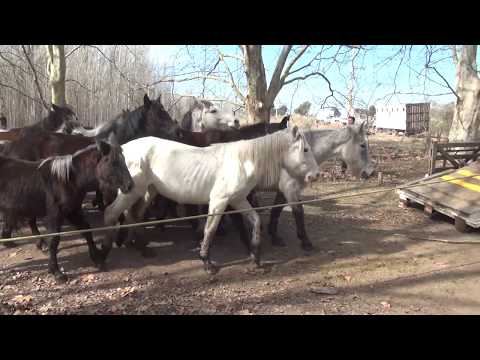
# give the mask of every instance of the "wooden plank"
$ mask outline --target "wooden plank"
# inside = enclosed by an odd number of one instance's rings
[[[450,142],[448,143],[439,143],[440,147],[458,147],[475,146],[480,146],[480,142]]]
[[[454,209],[444,206],[440,204],[436,204],[432,205],[425,198],[407,190],[402,190],[399,195],[406,201],[410,203],[414,202],[424,206],[427,204],[427,206],[432,206],[435,211],[443,214],[454,219],[460,218],[460,219],[464,220],[467,225],[474,228],[480,228],[480,216],[478,213],[473,216],[467,216],[464,214],[460,213]]]
[[[442,149],[438,149],[442,155],[443,155],[445,159],[451,162],[452,164],[453,165],[458,168],[460,166],[458,162],[449,154]]]

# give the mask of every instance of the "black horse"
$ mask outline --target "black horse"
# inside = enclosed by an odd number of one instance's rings
[[[42,161],[34,162],[8,158],[0,155],[0,210],[5,216],[5,226],[2,232],[2,238],[8,238],[20,220],[46,217],[47,232],[52,233],[60,232],[65,218],[78,229],[89,229],[90,227],[82,212],[82,203],[87,192],[94,184],[99,183],[101,187],[124,192],[130,191],[133,187],[133,182],[124,160],[121,148],[117,146],[113,146],[101,140],[95,145],[91,145],[71,155],[60,157],[51,157]],[[53,274],[58,281],[66,281],[66,276],[59,269],[57,259],[58,246],[60,237],[54,235],[49,244],[49,272]],[[104,258],[93,242],[93,236],[89,231],[82,234],[87,242],[92,261],[100,267],[104,262]]]
[[[113,119],[90,130],[79,128],[75,129],[74,133],[83,135],[89,137],[95,137],[98,139],[105,139],[114,138],[121,145],[137,138],[148,136],[153,136],[173,140],[177,139],[176,130],[180,127],[170,116],[161,103],[160,97],[153,101],[145,93],[144,100],[144,104],[133,111],[124,111]]]

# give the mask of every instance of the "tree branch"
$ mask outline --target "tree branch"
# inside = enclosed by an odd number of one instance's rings
[[[440,73],[435,67],[427,66],[427,68],[433,69],[438,76],[444,81],[447,86],[455,96],[456,96],[457,100],[461,100],[459,96],[453,88],[448,82],[443,75],[440,74]]]
[[[35,84],[42,103],[45,108],[45,109],[49,110],[49,105],[45,102],[38,80],[37,74],[35,69],[27,52],[24,45],[21,45],[23,52],[31,69],[33,73],[34,79]]]
[[[84,46],[85,45],[80,45],[78,46],[69,52],[69,53],[65,55],[65,59],[66,59],[76,51]]]
[[[10,85],[0,82],[0,86],[2,86],[13,90],[37,103],[41,105],[45,105],[42,102],[37,99],[34,98],[26,94],[20,90]]]
[[[221,60],[228,72],[230,80],[230,84],[232,88],[240,99],[242,99],[242,101],[245,101],[246,100],[245,96],[241,93],[233,77],[233,75],[230,70],[230,69],[224,59],[224,56],[222,52],[217,47],[217,51],[219,55],[219,60]]]
[[[114,60],[110,59],[101,49],[94,45],[84,45],[95,49],[109,62],[110,62],[121,76],[123,78],[129,83],[134,83],[140,86],[139,90],[140,89],[143,89],[148,87],[148,85],[139,83],[138,81],[133,81],[126,76],[117,66]]]
[[[306,51],[309,47],[309,45],[305,45],[301,50],[292,60],[287,66],[285,69],[281,78],[282,82],[282,84],[289,75],[290,75],[290,71],[293,66]]]

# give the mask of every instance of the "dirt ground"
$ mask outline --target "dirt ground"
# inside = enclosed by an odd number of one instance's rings
[[[47,256],[30,244],[22,244],[11,250],[0,245],[0,313],[7,314],[319,314],[480,314],[480,239],[477,233],[462,235],[456,232],[448,218],[429,219],[420,209],[398,207],[398,195],[392,191],[380,194],[339,199],[304,206],[307,231],[316,249],[310,254],[300,249],[291,212],[286,209],[281,215],[279,230],[288,245],[284,248],[273,248],[266,232],[269,212],[261,213],[264,225],[262,243],[263,260],[270,266],[260,270],[253,267],[232,226],[225,237],[216,237],[212,250],[212,259],[223,264],[221,271],[213,277],[205,273],[196,252],[192,250],[192,233],[186,224],[170,226],[165,229],[146,229],[144,236],[148,236],[157,253],[156,258],[144,258],[132,249],[114,248],[108,262],[109,272],[99,272],[92,266],[84,240],[70,238],[60,243],[59,262],[70,278],[69,283],[58,285],[47,273]],[[424,176],[427,168],[422,139],[377,135],[370,137],[371,152],[384,176],[384,189]],[[324,165],[324,180],[304,192],[306,198],[337,194],[357,193],[367,189],[378,188],[376,178],[361,182],[339,175],[339,166],[331,162]],[[479,243],[463,244],[424,241],[422,237],[456,241],[467,240]],[[100,216],[95,210],[87,210],[92,224],[101,225]],[[262,194],[262,205],[273,202],[273,193]],[[21,229],[20,233],[29,234],[28,229]]]

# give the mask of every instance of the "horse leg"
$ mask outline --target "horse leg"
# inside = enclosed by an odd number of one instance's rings
[[[199,218],[196,220],[197,224],[196,228],[194,229],[195,233],[194,236],[200,244],[204,236],[204,231],[206,224],[206,222],[209,217],[205,217],[203,218]],[[201,206],[192,205],[192,210],[194,206],[196,207],[196,213],[193,215],[199,215],[208,214],[208,206]]]
[[[241,241],[245,246],[249,255],[251,252],[251,245],[250,240],[247,233],[246,228],[243,217],[243,215],[239,213],[234,213],[236,214],[231,214],[232,219],[236,228],[239,233],[240,239]],[[227,207],[227,211],[234,208],[229,207]]]
[[[155,197],[157,191],[150,189],[147,193],[144,198],[139,199],[139,201],[132,207],[132,211],[128,211],[127,223],[133,223],[144,219],[145,213],[152,201]],[[142,256],[147,258],[156,256],[155,252],[152,248],[148,248],[149,241],[146,238],[143,233],[144,232],[144,228],[140,231],[137,227],[137,229],[131,229],[130,232],[135,234],[135,241],[134,246],[139,252],[140,250]],[[138,235],[140,232],[143,234]]]
[[[95,198],[92,202],[93,207],[99,207],[97,208],[101,211],[104,211],[105,207],[105,204],[102,192],[98,190],[97,190],[95,194]]]
[[[221,236],[225,236],[227,232],[226,231],[224,225],[224,221],[223,216],[222,216],[217,228],[215,236],[216,235]],[[197,235],[196,235],[199,240],[201,240],[203,235],[201,231],[202,227],[200,224],[198,228],[197,226]],[[204,214],[208,214],[208,206],[201,206],[202,212],[200,213]],[[199,222],[205,224],[206,220],[205,219],[207,218],[202,218]]]
[[[61,240],[59,235],[52,237],[49,243],[49,258],[48,269],[49,273],[53,274],[57,282],[62,283],[66,282],[68,278],[65,274],[61,272],[58,266],[58,260],[57,258],[59,241]],[[49,218],[47,220],[47,228],[49,233],[53,233],[60,232],[62,222],[61,215],[57,213],[58,214],[49,214]]]
[[[119,229],[117,237],[115,241],[117,246],[117,247],[121,247],[126,240],[126,239],[128,235],[128,229],[127,229],[121,228],[123,229]],[[118,223],[121,225],[123,225],[125,221],[125,217],[123,213],[119,215]]]
[[[4,219],[4,223],[2,231],[2,239],[12,238],[11,237],[12,231],[14,227],[15,223],[13,219],[9,215],[5,215]],[[5,242],[3,243],[4,247],[8,248],[12,248],[17,246],[16,242],[11,241],[9,242]]]
[[[44,253],[48,251],[48,244],[45,238],[39,238],[36,242],[36,247]],[[40,235],[39,229],[38,229],[35,216],[34,218],[29,219],[29,225],[33,236],[34,235]]]
[[[168,199],[167,202],[167,210],[173,218],[178,218],[179,216],[177,210],[177,203],[174,201]]]
[[[346,163],[342,160],[340,160],[341,164],[341,171],[342,175],[345,175],[346,171],[348,167]]]
[[[278,223],[280,215],[283,209],[283,205],[282,207],[276,207],[271,209],[270,222],[268,227],[268,231],[271,237],[271,241],[273,246],[285,247],[286,245],[282,238],[278,236]],[[274,201],[274,205],[285,203],[286,199],[284,195],[281,191],[278,191]]]
[[[217,228],[221,218],[220,214],[208,217],[205,225],[204,232],[204,237],[200,247],[200,251],[199,255],[204,264],[205,271],[210,274],[216,274],[219,270],[218,266],[211,262],[209,255],[209,249]],[[219,213],[224,211],[228,203],[228,200],[224,198],[224,199],[210,201],[209,208],[209,213]]]
[[[188,220],[192,228],[194,237],[194,241],[197,246],[201,241],[202,237],[198,230],[200,224],[199,223],[199,219],[190,219],[192,220]],[[185,205],[185,208],[186,216],[194,216],[199,215],[198,206],[196,205]]]
[[[251,210],[242,214],[248,219],[252,226],[251,254],[254,261],[257,266],[260,266],[260,255],[261,233],[261,221],[259,216],[257,212],[253,210],[251,205],[246,198],[243,200],[237,201],[231,204],[231,206],[238,210]]]
[[[259,205],[257,195],[255,190],[252,190],[247,197],[247,199],[252,206],[253,207],[259,207]]]
[[[314,249],[313,245],[309,239],[306,232],[304,220],[304,210],[303,205],[299,204],[300,205],[292,205],[292,210],[295,219],[297,231],[297,236],[300,240],[302,249],[306,251],[310,251]],[[296,189],[289,191],[285,191],[284,195],[288,202],[295,202],[299,201],[299,193]]]
[[[122,193],[118,194],[117,198],[105,209],[104,216],[104,220],[105,226],[111,226],[115,224],[120,216],[126,210],[131,208],[143,195],[140,191],[139,187],[137,187],[137,191],[130,192],[127,194]],[[101,248],[101,252],[102,262],[105,262],[108,255],[111,250],[114,238],[117,233],[113,230],[108,231],[102,242]]]
[[[100,253],[96,246],[94,242],[92,232],[83,232],[82,235],[85,239],[87,243],[90,257],[94,264],[101,270],[103,270],[103,266],[104,264],[101,260]],[[78,229],[89,229],[91,228],[89,224],[86,220],[82,211],[80,210],[76,212],[70,213],[67,217],[68,221]]]
[[[226,236],[227,234],[227,232],[225,226],[225,216],[222,215],[221,219],[218,226],[216,233],[216,235],[221,236]]]

